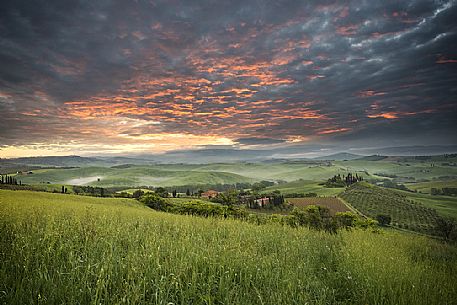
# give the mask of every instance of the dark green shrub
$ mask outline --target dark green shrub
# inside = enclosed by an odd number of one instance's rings
[[[164,199],[158,195],[154,193],[147,193],[140,198],[140,202],[144,203],[147,206],[153,209],[163,211],[169,211],[171,207],[171,205]]]
[[[451,218],[444,217],[440,217],[436,219],[435,232],[445,240],[457,240],[457,224],[455,220]]]
[[[138,189],[139,190],[134,191],[132,195],[132,197],[138,199],[145,194],[144,193],[142,190]]]
[[[348,229],[354,227],[358,218],[359,217],[355,214],[351,212],[337,212],[335,216],[340,227],[342,227]]]
[[[380,214],[376,216],[376,220],[377,220],[380,226],[389,226],[392,220],[391,216],[390,215]]]

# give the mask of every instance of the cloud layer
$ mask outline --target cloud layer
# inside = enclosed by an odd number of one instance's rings
[[[356,145],[456,144],[457,108],[457,5],[456,1],[265,1],[23,1],[13,0],[0,4],[0,131],[1,155],[21,154],[31,149],[38,151],[91,152],[147,152],[172,150],[210,144],[244,146],[293,145],[297,143],[352,143]]]

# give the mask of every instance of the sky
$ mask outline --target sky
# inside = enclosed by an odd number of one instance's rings
[[[201,148],[268,149],[279,147],[339,147],[343,149],[414,145],[457,145],[457,1],[429,1],[415,0],[393,1],[247,1],[201,1],[123,1],[1,0],[0,8],[0,157],[52,155],[142,154]]]

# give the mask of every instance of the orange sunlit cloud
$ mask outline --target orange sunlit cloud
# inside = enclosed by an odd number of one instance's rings
[[[327,129],[319,131],[318,130],[318,134],[322,135],[329,134],[339,133],[346,132],[352,130],[349,128],[336,128],[334,129]]]
[[[0,78],[0,147],[18,146],[16,153],[23,154],[33,148],[45,152],[47,145],[58,152],[96,151],[97,143],[103,151],[118,152],[127,147],[133,151],[155,151],[212,145],[243,145],[235,139],[245,138],[273,139],[284,145],[291,143],[337,141],[351,137],[372,140],[369,135],[383,129],[385,139],[393,126],[408,133],[412,125],[442,131],[454,126],[450,117],[455,115],[455,90],[453,84],[457,56],[450,43],[453,33],[450,26],[442,26],[456,7],[451,3],[430,2],[429,9],[415,10],[411,4],[379,5],[375,8],[367,2],[356,6],[338,2],[322,3],[287,1],[280,6],[263,3],[238,2],[227,5],[218,0],[208,6],[196,0],[184,5],[168,2],[139,1],[106,11],[83,2],[77,15],[71,9],[61,18],[55,18],[55,26],[47,29],[48,22],[39,22],[27,31],[20,12],[11,15],[11,25],[27,34],[13,39],[8,28],[0,34],[5,43],[0,52],[6,59]],[[47,6],[36,7],[38,19],[55,14],[52,0]],[[50,33],[44,40],[41,33]]]
[[[445,56],[439,55],[436,61],[437,65],[438,64],[457,63],[457,59],[451,59]]]
[[[336,32],[341,35],[344,36],[351,36],[356,34],[358,29],[358,26],[356,25],[346,25],[348,26],[343,26],[337,27]]]
[[[372,90],[365,90],[357,93],[357,96],[362,97],[368,97],[377,96],[381,96],[387,94],[384,92],[379,92]]]

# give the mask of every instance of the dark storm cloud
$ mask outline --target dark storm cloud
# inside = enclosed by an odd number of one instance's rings
[[[0,8],[0,145],[54,144],[70,142],[116,144],[148,134],[185,134],[227,137],[242,145],[279,144],[283,141],[348,142],[375,142],[380,144],[455,143],[457,80],[457,1],[106,1],[15,1],[1,1]]]

